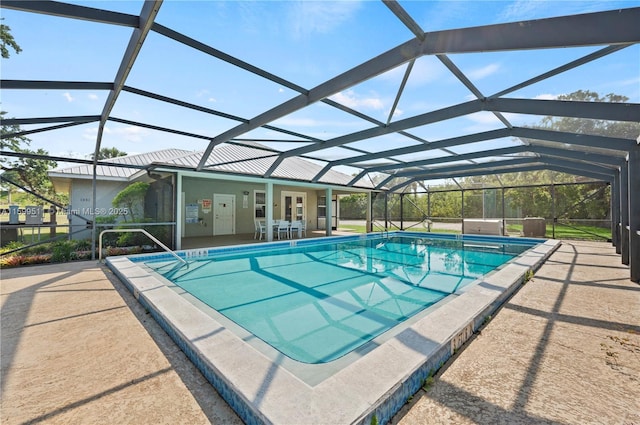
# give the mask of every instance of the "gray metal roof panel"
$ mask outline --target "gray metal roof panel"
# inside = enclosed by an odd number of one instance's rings
[[[216,146],[208,160],[206,169],[213,171],[258,176],[263,176],[272,165],[276,158],[274,154],[267,150],[261,149],[257,142],[254,147],[231,144],[223,144]],[[202,157],[203,151],[196,152],[178,149],[166,149],[159,151],[125,156],[106,160],[116,164],[137,165],[143,167],[151,164],[176,166],[195,169]],[[273,177],[301,181],[311,181],[314,177],[323,167],[313,162],[297,157],[291,157],[283,161],[273,174]],[[97,169],[97,177],[102,178],[112,178],[129,179],[139,171],[138,169],[99,165]],[[71,176],[92,176],[92,165],[81,165],[53,170],[51,174],[63,174]],[[349,175],[330,169],[319,182],[327,184],[347,185],[351,179]],[[360,187],[372,188],[371,184]]]

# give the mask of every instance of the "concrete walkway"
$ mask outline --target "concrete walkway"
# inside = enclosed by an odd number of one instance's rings
[[[526,283],[498,313],[435,377],[434,383],[428,391],[421,390],[394,419],[393,423],[402,425],[429,424],[640,424],[640,286],[630,281],[628,268],[620,264],[620,258],[609,244],[573,241],[564,243],[536,274],[531,282]]]
[[[2,343],[1,347],[2,381],[2,398],[0,424],[45,424],[241,424],[240,420],[164,332],[106,267],[97,266],[97,262],[75,262],[65,264],[27,267],[2,271]]]
[[[435,382],[428,392],[420,391],[392,421],[396,424],[449,424],[470,423],[493,424],[535,424],[552,423],[575,424],[639,424],[640,416],[640,286],[628,281],[628,271],[609,243],[567,242],[465,347],[436,376]],[[0,424],[48,423],[73,424],[178,424],[237,424],[241,422],[180,351],[109,270],[91,261],[56,265],[26,267],[1,271],[2,319],[2,367]]]

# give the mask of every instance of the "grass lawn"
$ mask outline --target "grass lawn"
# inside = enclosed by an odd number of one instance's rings
[[[348,231],[356,233],[366,233],[366,225],[343,225],[341,224],[338,230]],[[421,226],[413,226],[415,227],[405,229],[406,231],[419,232],[427,232],[427,230]],[[454,230],[444,229],[436,229],[432,228],[432,233],[458,233]],[[388,230],[391,231],[397,230],[399,229],[391,228]],[[379,230],[374,230],[374,234],[377,231],[381,231]]]
[[[611,239],[611,230],[607,228],[592,226],[577,225],[569,227],[569,226],[557,223],[555,227],[555,237],[556,239],[605,241]],[[356,233],[366,233],[366,226],[362,225],[350,225],[340,225],[339,230],[350,231]],[[512,224],[507,226],[507,232],[514,235],[519,235],[522,231],[522,225]],[[553,224],[547,224],[545,237],[549,238],[553,237]],[[431,232],[438,233],[458,233],[456,230],[440,229],[434,228]],[[419,232],[424,232],[428,231],[421,226],[417,226],[404,230]]]
[[[569,226],[558,223],[556,223],[555,230],[555,239],[584,240],[605,241],[611,239],[611,228],[606,228],[593,226],[579,225],[573,225]],[[511,224],[507,226],[507,233],[514,233],[518,234],[522,232],[522,225]],[[554,237],[552,224],[547,224],[545,237],[550,238]]]

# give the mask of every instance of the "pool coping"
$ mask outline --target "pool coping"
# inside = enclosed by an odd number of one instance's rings
[[[293,423],[324,423],[369,424],[374,416],[379,424],[387,422],[423,384],[426,378],[444,363],[525,280],[529,270],[535,270],[561,245],[559,240],[528,239],[539,244],[463,291],[456,297],[365,355],[316,385],[310,386],[254,348],[176,293],[138,264],[127,257],[109,257],[106,261],[139,301],[174,340],[237,413],[247,424],[258,423],[288,424]],[[486,241],[518,241],[518,239],[459,235],[438,236],[438,238]],[[354,237],[333,237],[330,241],[351,240],[370,236],[361,235]],[[180,253],[186,256],[203,254],[202,249]],[[291,242],[277,242],[263,246],[290,246]],[[301,246],[305,241],[295,241]]]

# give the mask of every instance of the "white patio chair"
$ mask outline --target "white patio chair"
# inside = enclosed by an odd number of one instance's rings
[[[285,238],[289,238],[289,222],[285,220],[280,220],[277,227],[278,239],[282,239],[282,234],[284,234]]]
[[[300,238],[302,237],[302,222],[300,221],[292,221],[290,227],[290,235],[292,239],[295,233],[296,235],[297,233],[297,237]]]
[[[299,234],[304,236],[305,237],[307,236],[306,231],[306,221],[304,220],[302,221],[301,222],[301,226]]]
[[[254,239],[256,239],[261,240],[264,235],[266,239],[266,234],[265,225],[262,221],[258,220],[255,220],[255,230]]]

